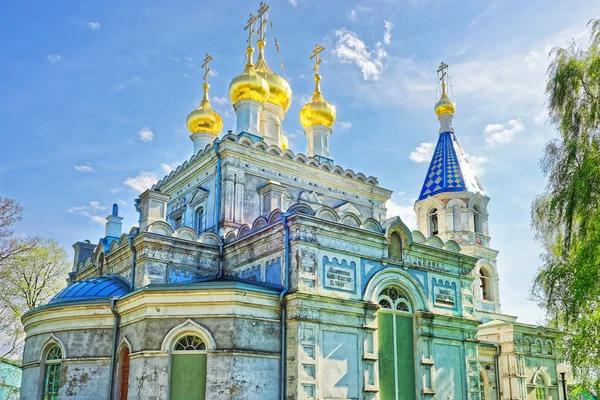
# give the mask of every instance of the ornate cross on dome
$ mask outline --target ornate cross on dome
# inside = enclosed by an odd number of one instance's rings
[[[316,58],[315,61],[315,65],[313,68],[316,74],[318,74],[318,69],[321,62],[321,60],[318,55],[322,52],[325,48],[317,43],[310,58],[311,59]]]
[[[445,82],[445,78],[447,74],[446,70],[448,69],[448,64],[444,63],[446,62],[441,62],[441,63],[437,71],[438,75],[441,71],[441,76],[440,78],[443,92],[445,92],[445,86],[446,86]]]
[[[260,3],[260,8],[258,9],[256,18],[260,18],[258,33],[258,40],[265,40],[267,20],[268,20],[268,13],[270,6],[266,4],[263,2]]]
[[[208,53],[206,53],[206,58],[205,56],[204,62],[201,67],[201,68],[205,68],[205,73],[203,79],[204,77],[204,83],[207,84],[208,82],[207,83],[208,76],[210,71],[209,64],[213,59],[213,57]]]

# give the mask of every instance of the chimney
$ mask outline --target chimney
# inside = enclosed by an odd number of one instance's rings
[[[89,241],[90,240],[86,240],[82,242],[77,242],[73,245],[74,251],[74,266],[73,271],[76,271],[78,263],[83,262],[86,258],[91,257],[96,246]]]
[[[123,218],[118,216],[118,204],[113,204],[112,214],[106,217],[107,222],[106,224],[105,237],[114,237],[118,238],[121,236],[122,228],[122,222]]]

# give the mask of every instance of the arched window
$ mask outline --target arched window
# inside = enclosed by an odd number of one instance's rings
[[[127,400],[128,392],[129,377],[130,363],[130,352],[129,348],[125,347],[122,351],[120,357],[120,385],[119,400]]]
[[[530,340],[526,338],[524,341],[524,347],[523,351],[526,353],[531,353],[531,344]]]
[[[488,400],[488,381],[484,371],[480,369],[480,396],[481,400]]]
[[[378,313],[379,367],[379,394],[381,399],[397,400],[407,398],[416,398],[415,355],[413,339],[414,335],[412,307],[408,298],[402,290],[392,286],[381,291],[377,301],[381,308]]]
[[[397,232],[392,232],[391,236],[390,234],[389,250],[388,254],[389,258],[398,260],[402,260],[402,240],[400,236]]]
[[[460,205],[455,205],[452,207],[453,219],[453,229],[456,233],[457,232],[462,230],[461,225],[461,209]]]
[[[205,342],[197,335],[189,334],[181,337],[176,341],[171,350],[170,383],[170,399],[184,399],[204,400],[206,395],[207,355],[207,347]]]
[[[62,351],[58,345],[53,345],[48,351],[44,363],[45,368],[44,373],[44,387],[43,400],[59,400],[59,395],[60,379],[61,371]]]
[[[534,344],[533,352],[536,354],[542,354],[542,344],[540,340],[536,340]]]
[[[204,230],[204,226],[203,221],[204,215],[203,208],[201,207],[197,209],[196,210],[194,214],[194,221],[195,229],[198,233],[202,233]]]
[[[547,343],[547,354],[549,355],[553,355],[553,346],[551,342],[547,342],[546,345]]]
[[[473,208],[474,229],[476,233],[484,234],[483,233],[481,217],[481,210],[479,206],[475,205]]]
[[[489,273],[487,268],[481,267],[479,271],[479,279],[480,295],[482,300],[491,301],[495,301],[495,299],[492,282],[491,278],[491,274]]]
[[[382,290],[378,298],[378,303],[382,308],[397,311],[408,312],[412,312],[412,308],[410,303],[408,299],[404,293],[395,287],[389,287],[383,290]]]
[[[429,212],[429,215],[430,235],[434,235],[439,234],[437,209],[435,208]]]
[[[535,380],[536,390],[536,400],[547,400],[547,391],[546,384],[542,376],[538,375],[537,376]]]

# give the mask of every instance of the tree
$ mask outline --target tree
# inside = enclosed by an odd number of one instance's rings
[[[571,364],[575,377],[583,382],[597,394],[600,390],[600,34],[600,20],[593,20],[589,23],[592,37],[586,46],[579,46],[574,42],[566,48],[556,48],[552,51],[546,90],[550,120],[556,126],[557,138],[546,144],[545,153],[540,164],[548,180],[545,191],[535,199],[532,205],[532,224],[537,240],[543,245],[542,265],[536,276],[532,291],[563,336],[562,347],[564,358]]]
[[[68,275],[69,267],[69,261],[66,252],[55,241],[36,238],[17,239],[13,237],[12,225],[22,219],[22,209],[15,200],[0,197],[0,340],[0,357],[13,356],[20,351],[23,341],[23,331],[20,319],[24,313],[46,303],[58,291],[65,286],[65,279]]]

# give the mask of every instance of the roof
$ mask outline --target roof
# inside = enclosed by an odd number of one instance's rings
[[[118,275],[107,275],[109,276],[96,277],[73,283],[61,291],[50,300],[49,304],[81,300],[99,299],[117,297],[129,292],[129,282],[124,278]]]
[[[485,196],[485,193],[470,164],[461,146],[453,132],[442,132],[440,135],[418,200],[422,200],[428,197],[439,193],[448,192],[456,192],[467,191],[473,193],[477,193]]]

